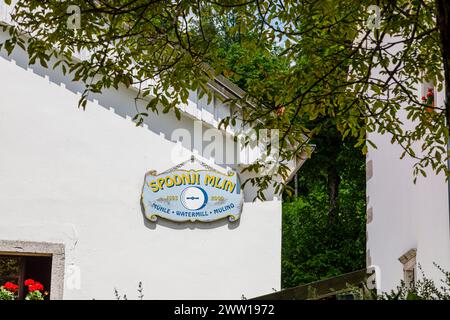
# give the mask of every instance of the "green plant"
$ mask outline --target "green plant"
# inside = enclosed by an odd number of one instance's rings
[[[32,279],[28,279],[24,281],[24,284],[27,288],[28,292],[25,298],[25,300],[44,300],[44,299],[48,292],[44,292],[44,286],[39,282]]]
[[[2,286],[0,288],[0,300],[14,300],[15,298],[15,294],[12,292],[6,289]]]
[[[128,300],[128,298],[126,294],[123,295],[123,296],[118,293],[120,292],[116,289],[118,288],[114,288],[114,293],[116,301],[117,300]],[[143,292],[143,287],[142,282],[139,282],[137,291],[138,293],[138,300],[143,300],[144,295]]]
[[[60,68],[61,72],[86,85],[78,106],[85,108],[90,95],[135,84],[140,90],[135,96],[136,110],[133,120],[140,126],[151,112],[174,112],[177,118],[181,117],[179,105],[187,102],[190,91],[209,92],[208,85],[214,75],[224,74],[248,85],[247,93],[226,102],[233,108],[239,104],[243,112],[234,112],[220,123],[226,125],[242,119],[254,129],[275,128],[280,129],[280,153],[282,161],[293,159],[309,149],[302,147],[309,138],[314,138],[329,127],[319,124],[311,128],[309,124],[319,117],[326,116],[334,119],[334,127],[344,136],[352,136],[365,151],[374,143],[367,139],[367,131],[392,134],[392,143],[400,144],[404,150],[402,157],[407,155],[416,160],[413,174],[426,176],[425,167],[450,175],[446,165],[448,136],[450,120],[450,100],[435,106],[433,113],[424,112],[415,90],[416,85],[425,80],[435,83],[435,88],[450,97],[450,49],[449,22],[450,2],[445,0],[398,1],[380,0],[274,1],[270,0],[228,1],[150,1],[146,0],[100,1],[72,0],[69,5],[78,7],[80,14],[67,14],[68,3],[59,1],[23,0],[15,3],[12,19],[16,24],[2,26],[9,36],[0,45],[10,55],[15,48],[21,48],[28,53],[30,66],[38,63],[44,67]],[[220,45],[223,33],[237,40],[245,55],[237,54],[230,58]],[[278,47],[278,56],[287,62],[287,69],[268,68],[264,59],[274,47]],[[407,118],[417,124],[414,130],[407,130],[396,113],[405,107]],[[269,178],[251,181],[261,188],[268,187]],[[89,59],[72,59],[75,52],[89,52]],[[82,27],[69,26],[71,18],[82,21]],[[228,16],[221,31],[215,20]],[[277,174],[287,177],[288,170],[280,165]],[[259,161],[248,168],[257,169],[264,165]],[[249,68],[249,59],[261,72]],[[419,154],[415,150],[418,143],[423,148]],[[227,70],[230,61],[234,64],[234,70]],[[283,191],[285,186],[278,183],[278,190]],[[248,73],[256,75],[247,81]],[[2,0],[10,5],[12,0]]]
[[[45,296],[42,292],[38,291],[32,291],[34,292],[29,292],[26,297],[25,300],[44,300]]]
[[[39,282],[35,281],[31,279],[24,280],[24,284],[27,288],[28,292],[24,300],[43,300],[48,293],[44,291],[44,286]],[[17,293],[19,289],[19,286],[11,282],[6,282],[4,285],[0,286],[0,300],[13,300],[17,299]]]
[[[391,291],[392,292],[382,294],[378,298],[382,300],[450,300],[450,272],[445,270],[435,263],[432,264],[445,276],[440,280],[440,284],[436,284],[434,280],[426,277],[420,265],[418,267],[421,273],[421,277],[411,286],[406,285],[404,281],[401,281],[400,285],[396,289]]]
[[[284,197],[283,212],[282,265],[282,288],[292,287],[311,282],[336,276],[364,268],[365,264],[365,242],[366,212],[365,177],[365,159],[360,150],[354,148],[351,140],[346,141],[339,147],[335,144],[327,143],[329,137],[324,136],[322,141],[317,141],[317,147],[311,160],[306,162],[300,170],[298,181],[298,197]],[[338,179],[332,194],[329,189],[333,168],[337,171]],[[330,210],[333,204],[335,210]],[[336,154],[332,158],[329,154]]]
[[[11,282],[6,282],[4,285],[0,286],[0,300],[14,300],[16,297],[17,292],[19,288],[19,286]]]

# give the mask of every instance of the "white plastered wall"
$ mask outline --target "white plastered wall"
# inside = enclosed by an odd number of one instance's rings
[[[173,129],[179,126],[193,132],[193,119],[184,116],[180,122],[171,114],[157,116],[152,114],[142,127],[136,128],[130,119],[134,114],[134,94],[131,90],[109,91],[90,100],[85,111],[77,109],[77,103],[83,88],[78,84],[70,82],[57,71],[49,71],[36,66],[30,69],[26,65],[26,55],[18,50],[12,57],[0,56],[0,239],[61,243],[65,244],[65,267],[75,265],[81,272],[81,285],[79,289],[65,286],[64,299],[113,299],[115,288],[135,299],[138,282],[143,281],[145,299],[212,299],[252,297],[264,294],[280,288],[281,232],[281,201],[275,198],[263,203],[246,200],[240,222],[233,224],[223,221],[207,224],[178,224],[162,221],[157,224],[148,223],[143,216],[139,202],[144,175],[149,170],[163,171],[176,164],[169,160],[174,143],[169,139]]]

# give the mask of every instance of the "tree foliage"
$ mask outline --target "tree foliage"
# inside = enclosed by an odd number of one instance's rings
[[[401,281],[399,286],[395,289],[380,295],[373,295],[367,298],[373,299],[388,300],[450,300],[450,272],[445,270],[434,262],[434,265],[440,272],[443,277],[438,281],[427,277],[427,276],[419,264],[418,268],[420,272],[418,279],[412,285],[408,285],[403,281]]]
[[[82,28],[74,30],[68,28],[67,20],[72,18],[67,2],[55,0],[23,0],[16,4],[13,19],[16,25],[4,27],[11,37],[1,45],[10,52],[19,45],[29,53],[30,62],[59,67],[87,86],[79,105],[84,107],[89,92],[100,92],[106,88],[135,85],[140,88],[138,98],[152,97],[144,110],[138,110],[135,119],[139,126],[147,115],[161,104],[163,112],[174,111],[179,118],[178,104],[187,100],[189,90],[206,89],[206,85],[215,75],[224,73],[227,62],[222,53],[223,26],[230,37],[239,37],[239,47],[249,52],[261,50],[268,56],[276,46],[278,57],[287,63],[288,69],[269,68],[261,77],[249,79],[246,96],[227,102],[243,106],[243,113],[232,114],[232,118],[240,117],[254,128],[275,128],[280,130],[281,159],[289,161],[303,152],[308,141],[333,126],[345,137],[350,136],[367,152],[366,133],[376,131],[392,135],[392,142],[402,146],[406,155],[418,159],[413,173],[425,175],[425,168],[431,166],[435,171],[449,173],[446,164],[450,108],[446,105],[436,105],[433,112],[423,112],[425,105],[415,91],[415,86],[426,79],[450,95],[449,45],[445,32],[448,28],[450,2],[442,0],[379,0],[380,18],[376,26],[370,26],[372,0],[273,1],[269,0],[227,0],[223,1],[193,0],[156,1],[138,0],[74,0],[69,3],[80,7]],[[408,129],[398,115],[401,109],[407,113],[407,118],[415,124],[414,129]],[[235,60],[235,70],[244,69],[249,59]],[[320,122],[312,128],[311,123],[321,117],[334,118],[332,122]],[[77,52],[88,52],[83,60],[72,59]],[[266,187],[272,175],[255,182]],[[225,16],[233,18],[221,25],[216,21]],[[278,174],[286,176],[286,168],[280,165]],[[230,119],[222,124],[232,124],[237,119]],[[249,170],[264,166],[259,162]]]
[[[365,158],[362,154],[361,149],[353,147],[354,141],[348,140],[341,143],[340,147],[323,143],[317,143],[317,148],[312,156],[312,160],[305,163],[298,178],[298,197],[285,197],[283,207],[282,281],[283,287],[291,287],[365,268],[365,228],[366,224],[365,177]],[[336,199],[337,205],[333,220],[329,220],[330,204],[330,195],[327,189],[329,168],[335,166],[340,178],[340,182]],[[330,149],[338,149],[335,158],[329,157]],[[333,138],[333,132],[321,139]]]
[[[289,287],[363,268],[364,264],[365,248],[365,158],[360,147],[354,149],[355,139],[349,137],[343,138],[336,128],[332,117],[322,116],[309,123],[310,128],[320,125],[327,129],[322,131],[311,140],[316,146],[311,159],[304,164],[298,176],[298,198],[284,194],[283,217],[283,254],[282,263],[283,287]],[[287,60],[279,56],[279,50],[276,46],[270,50],[270,55],[264,54],[264,50],[256,48],[251,51],[241,46],[243,35],[231,37],[223,27],[220,56],[224,59],[224,73],[231,80],[245,90],[251,90],[254,84],[263,80],[267,75],[276,71],[279,75],[285,73],[290,68]],[[277,88],[278,83],[271,83],[271,88]],[[246,37],[254,36],[247,33]],[[292,181],[291,187],[295,187]]]

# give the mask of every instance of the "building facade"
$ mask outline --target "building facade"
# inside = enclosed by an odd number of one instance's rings
[[[414,184],[413,167],[417,160],[407,156],[400,160],[403,151],[402,147],[396,143],[391,143],[392,136],[388,133],[384,134],[373,132],[368,134],[368,138],[378,147],[376,149],[369,145],[366,164],[367,198],[367,267],[373,266],[378,274],[379,289],[385,293],[397,288],[401,280],[410,285],[416,280],[422,277],[422,273],[428,278],[434,279],[437,285],[445,275],[434,265],[436,264],[446,270],[450,270],[450,259],[449,186],[444,174],[436,175],[430,167],[426,171],[427,178],[420,176]],[[444,93],[437,90],[433,83],[417,83],[415,90],[418,101],[428,93],[433,95],[435,106],[442,106],[445,98]],[[407,119],[407,113],[404,109],[396,114],[403,124],[404,131],[414,130],[416,123]],[[376,68],[373,77],[379,79],[385,80],[387,76],[380,74],[380,68]],[[391,49],[393,54],[399,49],[397,45],[393,45]],[[387,36],[387,41],[395,42]]]
[[[0,57],[0,257],[17,262],[17,282],[30,277],[45,277],[41,281],[49,292],[51,299],[113,299],[115,288],[130,299],[137,298],[138,283],[142,282],[145,299],[237,299],[261,295],[280,288],[281,266],[281,200],[270,190],[266,191],[267,202],[255,201],[256,188],[250,186],[243,189],[243,206],[240,219],[232,222],[225,219],[209,222],[175,222],[161,218],[155,223],[146,218],[140,201],[145,174],[151,171],[162,173],[194,155],[197,160],[218,171],[225,170],[239,173],[258,156],[258,147],[240,148],[233,139],[233,130],[218,130],[227,148],[225,156],[235,150],[237,162],[229,163],[203,155],[208,144],[202,139],[207,129],[213,128],[232,111],[222,101],[230,91],[239,94],[239,89],[219,77],[210,88],[215,98],[208,103],[206,95],[201,100],[195,92],[191,94],[188,104],[179,106],[182,113],[181,121],[172,114],[151,114],[139,128],[131,120],[136,113],[134,99],[136,92],[133,88],[107,91],[90,97],[85,111],[76,107],[84,87],[58,70],[46,69],[37,65],[29,66],[26,53],[17,48],[10,57],[2,50]],[[292,175],[303,164],[301,160],[290,165]],[[180,133],[191,135],[192,139],[179,139]],[[8,34],[0,33],[0,43]],[[250,176],[241,174],[242,181]]]

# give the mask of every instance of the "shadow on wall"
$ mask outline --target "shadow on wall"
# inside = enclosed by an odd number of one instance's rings
[[[84,83],[77,81],[72,81],[73,74],[64,75],[59,66],[55,69],[49,67],[48,69],[36,64],[30,66],[28,63],[27,53],[17,46],[9,57],[4,50],[0,51],[0,56],[6,60],[14,63],[25,70],[31,71],[35,74],[47,79],[51,82],[68,90],[77,95],[81,95],[85,88]],[[137,114],[135,102],[136,92],[121,86],[120,90],[110,89],[104,90],[103,94],[89,94],[88,101],[93,103],[97,102],[99,106],[112,111],[125,119],[134,117]],[[167,140],[173,142],[170,138],[173,130],[173,115],[159,115],[151,114],[146,119],[143,126],[154,133]],[[182,117],[180,121],[180,127],[190,128],[192,125],[192,120]],[[145,106],[141,101],[138,105],[141,111],[145,110]],[[182,141],[183,146],[189,149],[189,141]],[[0,32],[0,42],[5,38],[5,34]],[[51,67],[56,61],[53,57],[49,64]]]
[[[55,69],[51,68],[45,68],[37,64],[30,66],[28,63],[27,53],[20,48],[16,48],[9,57],[4,50],[0,50],[0,57],[11,62],[27,71],[31,71],[42,78],[47,79],[52,83],[64,88],[75,94],[80,96],[83,92],[85,87],[83,83],[72,81],[72,75],[64,75],[59,67]],[[135,125],[129,119],[133,118],[137,112],[135,103],[136,91],[123,87],[118,90],[112,89],[107,89],[101,94],[90,94],[87,100],[92,103],[96,103],[100,106],[130,121],[130,125]],[[172,132],[174,128],[174,120],[179,122],[177,128],[185,128],[191,133],[191,137],[194,137],[194,120],[189,117],[182,115],[181,120],[177,120],[173,114],[163,114],[157,115],[151,112],[144,122],[143,127],[170,142],[177,143],[171,139]],[[198,222],[176,223],[160,218],[157,223],[159,225],[175,229],[209,229],[219,227],[228,224],[228,229],[234,229],[238,227],[240,219],[235,222],[229,222],[225,219],[214,222],[206,223]],[[257,192],[250,187],[244,191],[244,202],[252,202]],[[192,152],[195,145],[193,141],[180,141],[183,147]],[[150,229],[155,229],[157,224],[149,221],[143,216],[145,225]],[[141,111],[145,109],[145,104],[140,100],[137,106]],[[5,33],[0,32],[0,42],[7,37]],[[267,196],[268,201],[275,199],[271,192]],[[240,171],[239,166],[230,166],[237,171]],[[51,66],[57,61],[53,59],[49,64]],[[74,104],[74,108],[78,107]],[[143,214],[143,208],[141,210]]]

